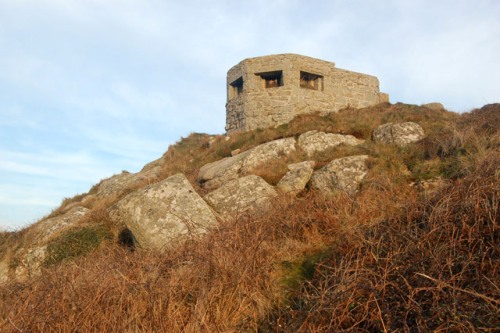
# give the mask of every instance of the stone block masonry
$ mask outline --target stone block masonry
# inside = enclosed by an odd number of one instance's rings
[[[281,54],[245,59],[228,71],[227,78],[226,129],[228,134],[239,131],[247,131],[259,128],[274,127],[288,122],[300,114],[315,112],[335,112],[348,106],[359,108],[369,106],[388,101],[388,95],[380,92],[378,79],[372,76],[336,68],[334,63],[300,55],[292,54]]]

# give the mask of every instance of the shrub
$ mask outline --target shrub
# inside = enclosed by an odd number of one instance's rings
[[[350,239],[345,247],[332,247],[332,255],[317,264],[314,277],[303,284],[287,307],[280,307],[267,319],[261,332],[308,332],[367,331],[371,332],[394,331],[422,332],[430,331],[493,331],[498,328],[498,317],[500,306],[500,292],[497,286],[500,279],[497,265],[500,259],[500,250],[497,245],[500,239],[498,198],[500,194],[497,167],[500,160],[497,155],[481,165],[476,173],[472,174],[452,187],[445,188],[434,197],[407,205],[402,213],[366,230],[359,243]]]
[[[113,238],[112,234],[108,229],[103,226],[88,226],[80,228],[66,231],[47,245],[47,253],[46,258],[43,263],[43,266],[47,267],[61,262],[68,259],[71,259],[85,255],[96,249],[100,245],[103,240],[108,240]]]

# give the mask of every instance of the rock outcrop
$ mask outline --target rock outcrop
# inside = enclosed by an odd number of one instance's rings
[[[298,146],[310,157],[314,156],[314,154],[323,152],[334,147],[342,144],[351,145],[356,145],[360,144],[365,141],[358,139],[351,135],[346,135],[330,133],[326,133],[314,130],[304,133],[298,137]]]
[[[108,196],[112,194],[118,195],[122,193],[128,189],[132,189],[143,184],[152,183],[157,177],[159,173],[160,167],[157,166],[146,171],[135,173],[123,172],[119,174],[103,180],[97,185],[96,197],[104,197]]]
[[[22,279],[32,276],[36,276],[40,274],[42,264],[46,258],[48,242],[61,232],[75,226],[77,222],[89,212],[89,209],[82,207],[74,207],[62,215],[45,219],[34,225],[30,228],[25,237],[28,241],[23,247],[18,249],[10,255],[12,261],[13,257],[15,262],[13,275],[17,278]]]
[[[238,178],[240,170],[242,167],[244,159],[250,154],[250,151],[247,151],[231,157],[227,157],[217,161],[207,164],[200,168],[198,176],[198,182],[203,184],[204,188],[211,190],[219,187],[226,182]]]
[[[314,170],[315,161],[303,161],[305,162],[296,163],[288,165],[289,170],[282,178],[277,185],[277,189],[284,193],[297,193],[304,189],[309,181],[312,175]]]
[[[265,143],[251,149],[247,157],[244,159],[241,171],[244,174],[251,172],[255,168],[272,160],[282,158],[288,155],[297,149],[295,147],[296,140],[292,137],[275,140]]]
[[[51,218],[46,219],[41,221],[35,225],[30,229],[30,233],[32,233],[34,238],[38,241],[44,243],[49,239],[57,232],[61,230],[75,225],[76,222],[86,215],[89,211],[89,209],[82,207],[75,207],[70,210],[64,214]]]
[[[330,194],[335,191],[344,191],[351,195],[356,193],[360,184],[368,172],[368,169],[365,162],[368,157],[367,155],[356,155],[333,160],[328,164],[319,170],[315,171],[311,179],[311,184],[314,189],[326,194]]]
[[[402,123],[397,123],[395,124],[391,123],[383,124],[373,131],[372,137],[374,142],[389,144],[395,144],[399,146],[404,146],[411,143],[417,142],[423,139],[425,136],[424,130],[422,128],[419,124],[412,122],[406,122]]]
[[[236,179],[241,175],[247,174],[260,165],[275,159],[280,158],[289,154],[295,150],[295,138],[285,138],[268,142],[260,145],[249,150],[230,157],[225,158],[205,165],[200,169],[198,176],[198,180],[207,190],[212,190],[231,180]]]
[[[195,191],[187,179],[183,174],[177,174],[160,182],[129,194],[114,205],[110,213],[112,218],[125,223],[140,246],[145,248],[164,249],[169,247],[187,237],[204,233],[217,224],[216,218],[208,205]]]
[[[213,209],[219,213],[222,217],[227,218],[233,217],[245,211],[264,208],[270,199],[278,195],[275,189],[259,176],[253,175],[243,177],[233,180],[225,184],[219,188],[207,194],[204,198]]]

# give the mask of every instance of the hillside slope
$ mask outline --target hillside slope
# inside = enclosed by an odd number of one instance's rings
[[[492,331],[500,325],[499,226],[500,104],[494,104],[460,115],[447,111],[402,104],[382,104],[361,110],[349,109],[327,115],[303,115],[278,128],[235,134],[229,137],[193,134],[170,147],[161,158],[150,163],[138,174],[121,173],[94,186],[89,192],[64,201],[59,208],[36,224],[18,232],[0,234],[0,261],[10,277],[0,288],[0,330],[7,332],[29,331],[218,332],[258,331],[263,332],[377,331]],[[358,193],[352,195],[342,192],[326,196],[308,188],[295,195],[281,195],[274,199],[270,210],[261,214],[246,213],[227,220],[220,220],[218,227],[202,237],[194,238],[163,252],[151,251],[137,247],[126,225],[109,217],[110,207],[128,194],[179,173],[185,174],[196,192],[203,196],[209,191],[197,182],[198,172],[202,166],[229,156],[236,150],[244,152],[260,144],[281,138],[296,137],[311,130],[354,135],[365,143],[355,146],[341,145],[313,156],[317,170],[339,156],[368,155],[368,172]],[[44,242],[48,255],[37,273],[30,279],[25,273],[15,276],[26,263],[27,250],[44,236],[43,223],[77,209],[85,209],[86,213],[76,224],[56,230]],[[414,121],[423,127],[427,137],[420,142],[401,147],[373,142],[371,132],[381,124]],[[304,160],[303,152],[298,152],[251,171],[274,186],[283,177],[287,164]]]

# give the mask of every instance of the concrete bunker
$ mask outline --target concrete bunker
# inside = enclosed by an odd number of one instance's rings
[[[360,108],[388,101],[388,95],[380,92],[378,79],[372,76],[336,68],[335,63],[295,54],[280,54],[246,59],[242,61],[228,71],[227,78],[226,129],[228,133],[276,126],[288,122],[299,114],[315,112],[335,112],[348,106]]]

